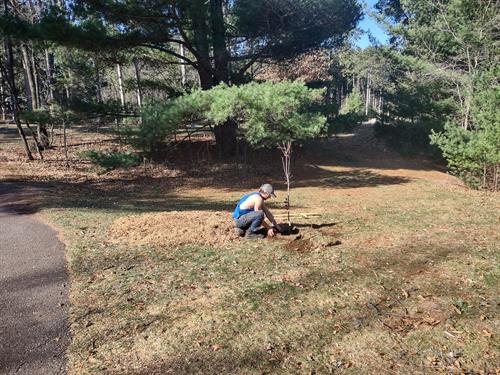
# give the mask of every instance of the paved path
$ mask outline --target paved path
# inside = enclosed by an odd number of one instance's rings
[[[69,342],[68,319],[68,278],[63,244],[58,240],[56,232],[29,215],[29,206],[23,210],[22,194],[15,185],[0,182],[0,374],[53,375],[65,373],[65,351]]]

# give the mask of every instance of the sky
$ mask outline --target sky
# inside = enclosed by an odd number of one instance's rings
[[[386,33],[381,26],[379,26],[376,20],[366,14],[363,20],[359,23],[359,28],[367,32],[369,32],[377,39],[380,44],[388,44],[389,37]],[[360,38],[355,44],[357,47],[364,48],[370,46],[370,42],[367,33],[364,33]],[[377,2],[377,0],[366,0],[368,7],[366,13],[369,13],[371,11],[375,11],[374,6]]]

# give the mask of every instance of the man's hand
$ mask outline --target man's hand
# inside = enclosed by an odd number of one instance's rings
[[[268,237],[274,237],[275,235],[275,229],[273,228],[269,228],[267,232]]]

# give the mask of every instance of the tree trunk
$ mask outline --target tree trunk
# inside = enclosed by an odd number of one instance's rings
[[[101,79],[98,62],[94,60],[95,71],[96,77],[96,100],[99,104],[100,103],[102,102],[102,88]]]
[[[236,148],[237,136],[237,122],[230,120],[222,124],[214,127],[214,133],[217,147],[219,151],[219,155],[229,156],[234,154]]]
[[[225,27],[223,9],[223,0],[210,0],[210,15],[212,30],[212,37],[214,60],[214,85],[218,84],[222,82],[229,84],[229,71],[228,62],[229,58],[226,43]],[[227,122],[215,128],[216,141],[220,152],[225,155],[230,155],[235,152],[237,143],[237,123],[234,121],[227,121]]]
[[[0,70],[0,97],[1,103],[2,117],[2,121],[5,121],[6,119],[6,111],[5,100],[5,96],[4,79],[3,74]]]
[[[120,64],[117,64],[116,67],[117,71],[118,83],[118,87],[120,99],[120,102],[122,107],[125,106],[125,97],[123,83],[123,79],[122,68]]]
[[[213,49],[215,65],[214,74],[214,83],[217,84],[221,82],[229,83],[228,62],[228,54],[225,37],[225,28],[223,12],[223,0],[210,0],[212,31]]]
[[[368,116],[370,101],[370,76],[368,75],[366,82],[366,88],[365,107],[365,116]]]
[[[31,60],[27,46],[23,43],[20,48],[22,53],[23,66],[25,70],[25,75],[27,82],[26,91],[26,95],[29,99],[29,102],[28,102],[30,110],[38,109],[38,103],[36,95],[36,91],[35,80],[32,67]]]
[[[207,90],[213,87],[213,80],[211,72],[206,70],[201,67],[198,70],[199,77],[200,81],[200,85],[203,90]]]
[[[67,142],[66,123],[66,122],[63,118],[63,141],[64,145],[65,161],[66,167],[69,168],[68,151]]]
[[[54,60],[54,54],[50,53],[48,49],[45,49],[45,53],[46,75],[47,79],[48,95],[48,101],[51,102],[54,100],[53,85],[52,79],[54,68],[53,70]]]
[[[192,1],[198,3],[192,8],[193,12],[192,16],[193,28],[193,39],[195,48],[198,54],[197,58],[198,62],[198,70],[201,88],[205,90],[212,88],[214,84],[210,52],[209,42],[208,38],[210,34],[210,31],[206,21],[207,19],[205,0]]]
[[[65,82],[64,86],[66,97],[69,100],[71,98],[72,94],[72,92],[70,87],[67,82],[66,84]],[[67,80],[65,80],[71,84],[73,84],[73,76],[71,70],[68,70],[67,73]]]
[[[139,63],[135,58],[134,61],[134,66],[136,82],[136,86],[137,104],[140,109],[141,109],[143,100],[142,95],[141,83],[140,68]],[[182,66],[185,68],[184,64]]]
[[[42,106],[41,99],[39,83],[39,76],[34,54],[32,50],[31,56],[31,60],[32,72],[34,79],[34,85],[35,91],[34,93],[37,105],[37,108],[40,108]]]
[[[28,160],[34,160],[31,152],[23,129],[19,118],[18,107],[18,96],[17,89],[15,83],[14,73],[13,68],[13,55],[11,42],[9,37],[6,37],[4,44],[5,45],[6,59],[6,76],[10,89],[13,116],[21,139],[25,150],[26,156]],[[4,0],[5,15],[8,15],[8,9],[7,0]]]
[[[180,70],[181,74],[181,82],[183,88],[186,84],[186,64],[185,66],[184,61],[181,60]],[[185,51],[184,46],[185,45],[181,44],[179,46],[179,53],[181,56],[185,56]]]

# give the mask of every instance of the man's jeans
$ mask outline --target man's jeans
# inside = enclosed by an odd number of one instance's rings
[[[250,212],[241,216],[235,221],[236,227],[246,231],[249,230],[252,234],[259,230],[264,218],[264,214],[262,210],[256,211]]]

